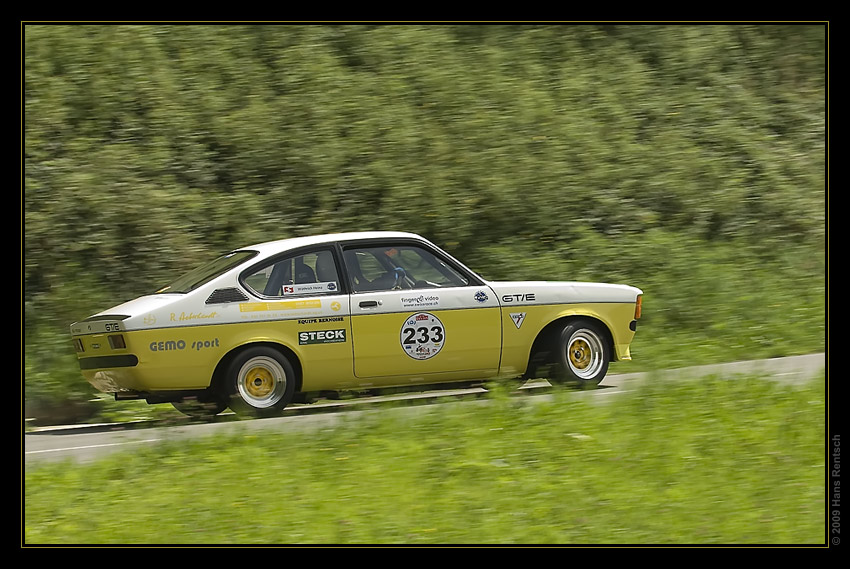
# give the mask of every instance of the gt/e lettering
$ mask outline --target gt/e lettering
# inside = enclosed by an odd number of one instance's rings
[[[537,300],[534,293],[527,293],[524,294],[503,295],[502,301],[506,303],[528,301],[528,302]]]

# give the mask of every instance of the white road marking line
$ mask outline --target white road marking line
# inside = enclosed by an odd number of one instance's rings
[[[597,393],[594,394],[596,395],[606,395],[615,394],[626,393],[634,391],[635,390],[617,390],[613,391],[600,391]]]
[[[147,439],[145,440],[131,441],[120,443],[113,443],[96,445],[92,445],[51,449],[32,451],[26,451],[25,454],[36,454],[56,452],[80,450],[95,448],[109,447],[140,443],[148,443],[160,441],[162,439]]]

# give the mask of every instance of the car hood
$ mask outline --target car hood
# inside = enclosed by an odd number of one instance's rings
[[[501,304],[530,304],[616,302],[631,303],[636,301],[638,295],[642,294],[642,290],[628,285],[616,284],[578,282],[523,281],[514,282],[491,282],[487,283],[497,295]]]

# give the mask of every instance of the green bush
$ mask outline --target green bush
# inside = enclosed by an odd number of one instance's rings
[[[647,350],[693,352],[706,343],[708,359],[823,350],[825,202],[825,25],[446,26],[24,25],[24,273],[26,385],[28,394],[76,390],[65,358],[45,358],[40,354],[71,349],[58,339],[72,321],[157,288],[192,267],[234,247],[290,236],[349,230],[399,229],[415,231],[442,245],[488,277],[586,279],[630,283],[647,290]],[[35,379],[30,369],[49,374],[52,380]]]

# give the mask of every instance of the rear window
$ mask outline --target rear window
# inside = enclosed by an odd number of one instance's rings
[[[238,266],[257,255],[257,251],[235,251],[197,268],[184,275],[170,284],[156,291],[156,294],[167,293],[187,293],[199,287],[213,279]]]
[[[268,297],[278,297],[304,295],[340,294],[339,280],[333,255],[330,249],[309,251],[275,260],[272,264],[263,266],[246,275],[243,274],[243,284],[257,295]]]

